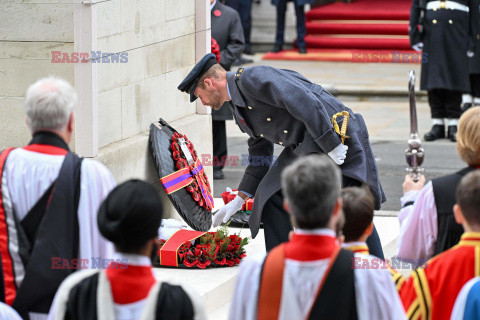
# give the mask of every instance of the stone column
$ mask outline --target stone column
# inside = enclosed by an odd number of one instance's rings
[[[97,63],[93,63],[90,59],[88,61],[75,64],[74,73],[74,86],[77,92],[79,99],[75,114],[75,149],[76,153],[84,157],[96,157],[98,154],[98,96]],[[88,53],[91,58],[91,52],[97,50],[97,6],[90,1],[75,0],[74,11],[74,52]]]
[[[197,63],[206,53],[211,52],[211,24],[210,1],[208,0],[195,0],[195,42],[195,58]],[[197,114],[202,114],[206,115],[211,113],[211,109],[208,107],[202,105],[201,101],[197,98],[196,105],[196,110]]]

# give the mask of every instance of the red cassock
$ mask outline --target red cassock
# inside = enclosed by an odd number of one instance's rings
[[[480,275],[480,233],[467,232],[463,234],[459,243],[450,249],[432,258],[422,267],[412,272],[409,278],[402,287],[400,291],[401,298],[409,319],[419,320],[428,320],[432,319],[437,320],[449,319],[457,296],[461,289],[468,280]]]

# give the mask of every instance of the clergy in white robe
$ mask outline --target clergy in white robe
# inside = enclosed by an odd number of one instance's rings
[[[278,319],[315,319],[321,316],[326,319],[406,319],[404,311],[387,266],[382,260],[373,256],[341,250],[334,231],[337,220],[341,214],[342,204],[340,197],[340,171],[328,157],[317,155],[299,158],[282,173],[282,185],[286,198],[284,206],[291,215],[295,230],[289,241],[273,249],[268,255],[247,257],[241,264],[232,300],[229,319],[233,320]]]
[[[397,242],[397,257],[404,260],[409,260],[418,267],[431,258],[449,249],[458,244],[464,231],[463,227],[455,221],[453,210],[456,200],[455,191],[461,180],[467,174],[480,168],[480,107],[474,107],[466,111],[461,117],[459,121],[457,139],[457,151],[459,156],[468,166],[452,174],[434,179],[425,184],[425,176],[421,176],[418,182],[413,181],[410,175],[406,175],[403,187],[404,196],[400,199],[402,208],[398,216],[400,224],[400,233]]]
[[[69,150],[68,146],[73,130],[73,110],[77,97],[72,87],[66,81],[55,78],[40,79],[28,89],[25,101],[27,121],[33,136],[30,144],[22,148],[9,148],[0,153],[0,247],[3,283],[0,289],[0,299],[13,306],[24,318],[33,320],[46,318],[52,299],[62,280],[69,274],[80,268],[89,268],[92,264],[92,260],[112,258],[114,253],[112,244],[100,235],[96,222],[97,218],[96,213],[100,204],[116,183],[111,173],[103,164],[91,159],[81,159]]]
[[[22,319],[14,309],[2,302],[0,302],[0,320],[22,320]]]
[[[156,319],[187,320],[199,320],[206,319],[202,300],[196,292],[187,286],[175,285],[164,282],[157,282],[154,277],[150,258],[154,249],[163,212],[160,198],[154,187],[140,180],[130,180],[120,185],[110,193],[99,209],[98,220],[100,232],[114,243],[117,252],[115,261],[105,270],[95,271],[89,270],[78,272],[68,277],[59,288],[49,314],[49,320],[80,319],[152,320]]]

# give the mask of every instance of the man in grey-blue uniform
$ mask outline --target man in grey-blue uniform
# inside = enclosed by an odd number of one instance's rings
[[[375,198],[376,210],[386,200],[379,179],[376,163],[370,147],[367,129],[361,115],[354,113],[319,85],[314,84],[297,72],[265,66],[254,66],[240,69],[236,72],[227,72],[217,63],[213,54],[207,54],[192,70],[177,89],[190,94],[192,103],[198,96],[203,104],[215,109],[221,108],[224,102],[228,101],[236,122],[242,131],[250,135],[248,141],[250,161],[238,188],[239,192],[237,197],[219,210],[213,219],[215,226],[228,221],[248,197],[253,196],[255,200],[249,223],[254,238],[258,233],[260,221],[264,222],[266,249],[269,250],[279,244],[288,240],[288,235],[292,227],[288,214],[283,208],[283,198],[281,190],[281,171],[297,157],[313,153],[321,153],[328,154],[342,170],[342,186],[368,185]],[[343,110],[349,113],[349,120],[344,143],[332,124],[332,117]],[[378,234],[375,232],[368,242],[372,253],[383,259],[383,255]],[[267,160],[273,158],[273,147],[275,143],[285,148],[272,165]],[[342,121],[337,124],[342,128]]]

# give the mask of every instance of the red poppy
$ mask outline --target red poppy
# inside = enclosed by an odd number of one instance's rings
[[[231,260],[226,260],[227,265],[230,267],[234,266],[235,264],[235,262]]]
[[[188,267],[192,267],[198,264],[199,261],[195,258],[194,259],[190,261],[189,259],[191,258],[188,257],[183,260],[183,264]]]
[[[198,257],[199,256],[201,255],[201,249],[197,246],[194,251],[194,256]]]
[[[199,187],[197,182],[195,181],[194,181],[189,185],[192,186],[197,192],[199,189]]]
[[[195,201],[199,202],[199,201],[201,198],[200,193],[198,191],[194,191],[194,193],[192,195]]]
[[[214,263],[222,266],[226,264],[227,263],[225,257],[224,258],[220,260],[216,259],[215,258]]]
[[[172,151],[180,151],[180,148],[177,142],[173,141],[171,145]]]
[[[186,160],[184,159],[179,159],[176,164],[178,170],[182,169],[189,166],[188,165],[188,164]]]
[[[187,253],[186,251],[180,250],[179,249],[178,254],[179,258],[182,260],[183,260]]]
[[[199,262],[195,265],[199,268],[204,269],[211,264],[211,261],[207,259],[205,262],[201,262],[197,260]]]

